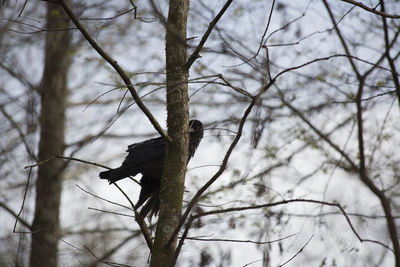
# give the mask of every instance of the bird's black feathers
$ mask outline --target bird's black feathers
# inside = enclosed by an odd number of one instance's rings
[[[141,216],[145,217],[151,209],[153,213],[157,213],[159,206],[159,198],[158,196],[160,184],[163,171],[163,167],[166,150],[166,140],[162,137],[151,139],[142,142],[129,145],[127,150],[128,154],[120,167],[118,168],[102,172],[99,175],[101,179],[107,179],[110,184],[127,177],[136,175],[141,172],[142,176],[140,181],[141,189],[138,201],[134,208],[138,208],[149,199],[140,212]],[[203,136],[203,126],[201,122],[197,120],[191,120],[189,123],[189,153],[188,162],[194,154]]]
[[[110,184],[129,176],[134,176],[139,173],[150,178],[156,178],[162,175],[162,168],[163,162],[165,155],[165,146],[166,146],[164,138],[160,137],[158,138],[152,139],[130,145],[129,145],[127,150],[128,154],[120,167],[109,171],[101,172],[99,177],[102,179],[107,179]]]

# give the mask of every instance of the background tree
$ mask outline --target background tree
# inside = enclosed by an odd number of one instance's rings
[[[49,162],[48,159],[53,158],[55,154],[63,155],[64,147],[64,129],[66,106],[66,100],[68,93],[68,85],[67,78],[70,65],[70,33],[66,30],[69,24],[61,8],[57,4],[49,3],[47,13],[47,26],[45,56],[43,76],[39,92],[41,96],[40,129],[40,139],[38,153],[38,161],[43,163],[38,166],[38,176],[36,182],[36,190],[35,213],[31,229],[32,231],[32,242],[30,260],[30,266],[57,266],[58,259],[57,252],[57,247],[59,232],[59,212],[62,188],[62,178],[65,165],[62,161]]]
[[[18,217],[18,223],[13,227],[19,234],[19,240],[9,230],[2,238],[2,243],[7,245],[7,257],[3,258],[5,266],[15,261],[19,265],[27,266],[30,252],[32,261],[38,259],[41,266],[45,263],[43,257],[52,262],[47,264],[54,267],[57,256],[57,245],[64,236],[76,236],[77,232],[57,226],[58,214],[57,202],[61,193],[61,181],[68,186],[68,181],[74,182],[77,175],[88,171],[88,167],[76,165],[72,172],[68,167],[72,161],[55,159],[62,156],[65,148],[67,157],[79,152],[97,136],[104,131],[104,127],[115,119],[115,114],[111,114],[102,125],[97,125],[97,129],[90,128],[94,125],[90,120],[79,121],[79,113],[92,102],[93,98],[76,101],[76,95],[88,94],[80,88],[88,81],[73,79],[70,85],[74,89],[66,95],[67,76],[77,77],[81,71],[74,68],[68,73],[69,66],[73,63],[73,57],[82,44],[83,38],[76,38],[72,42],[72,33],[63,10],[57,5],[53,4],[48,16],[55,20],[48,23],[44,20],[30,20],[28,16],[44,18],[47,4],[43,2],[39,8],[29,5],[25,6],[5,7],[2,11],[6,23],[2,25],[2,35],[3,39],[1,52],[5,59],[0,66],[4,82],[2,92],[1,112],[4,119],[1,157],[2,161],[2,185],[1,206],[7,215]],[[29,162],[47,162],[38,165],[42,177],[47,176],[51,181],[46,181],[36,176],[35,168],[29,168],[29,176],[27,171],[18,167],[22,161]],[[53,135],[63,137],[63,109],[68,109],[70,114],[66,129],[68,133],[65,141],[55,140],[54,147],[50,146]],[[86,58],[86,74],[92,77],[101,65],[91,58]],[[32,226],[34,205],[32,181],[37,181],[40,186],[38,197],[37,213]],[[39,60],[42,47],[47,51],[46,70],[42,81],[36,79],[42,75],[43,67]],[[35,228],[34,235],[41,239],[41,246],[31,245],[27,234]],[[109,134],[103,138],[129,138],[133,135]],[[112,99],[102,102],[98,101],[97,105],[102,106],[111,103],[119,103],[121,99]],[[25,190],[23,209],[17,214],[21,201],[14,196],[22,196]],[[40,155],[43,161],[38,159],[39,143],[39,129],[43,133],[42,138]],[[95,236],[88,238],[83,234],[79,239],[85,242],[94,242]],[[41,46],[41,42],[48,33],[50,40],[46,46]],[[25,67],[25,59],[35,59],[29,68]],[[102,25],[102,31],[111,25],[107,19]],[[40,116],[41,96],[43,94],[43,116]],[[117,13],[126,7],[114,6]],[[70,214],[65,217],[72,222]],[[39,119],[46,124],[41,126]],[[98,14],[104,9],[102,5]],[[50,112],[50,108],[58,109]],[[42,224],[47,220],[47,226]],[[45,253],[46,257],[38,255]],[[59,90],[51,91],[54,87]]]

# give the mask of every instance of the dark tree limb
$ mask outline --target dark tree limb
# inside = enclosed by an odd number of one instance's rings
[[[360,242],[369,242],[373,243],[378,244],[388,249],[387,245],[386,245],[378,241],[367,239],[362,238],[358,233],[352,223],[349,217],[343,208],[340,204],[310,199],[292,199],[290,200],[284,200],[276,202],[258,205],[230,208],[210,211],[206,212],[202,212],[194,215],[189,218],[184,231],[180,240],[179,244],[175,253],[175,263],[179,255],[180,249],[181,249],[191,227],[193,221],[202,217],[213,215],[235,212],[260,209],[263,208],[267,208],[294,203],[310,203],[323,205],[328,206],[335,207],[340,210],[351,230]]]
[[[242,134],[243,128],[248,116],[252,110],[254,106],[259,100],[262,94],[270,88],[275,81],[275,79],[273,79],[261,89],[259,93],[255,96],[253,98],[251,102],[245,111],[241,119],[239,124],[237,133],[235,137],[230,146],[225,154],[223,161],[218,171],[209,179],[207,183],[202,186],[196,193],[195,195],[189,203],[185,211],[180,220],[178,225],[175,229],[167,244],[171,245],[181,228],[187,219],[192,209],[204,192],[223,174],[227,166],[228,161],[233,151],[240,139]]]
[[[369,7],[365,5],[361,2],[356,1],[352,0],[340,0],[342,1],[359,7],[371,13],[384,17],[398,19],[400,18],[400,15],[390,14],[386,13],[383,9],[382,11],[377,10],[374,8]]]
[[[123,81],[130,92],[133,98],[139,107],[147,117],[153,126],[159,134],[168,140],[170,139],[159,124],[148,108],[143,103],[126,73],[118,63],[107,53],[103,50],[91,36],[83,25],[82,25],[69,6],[64,0],[60,0],[56,1],[61,5],[71,20],[79,30],[86,39],[97,52],[105,60],[111,65],[120,76]]]
[[[233,0],[228,0],[216,16],[209,25],[201,40],[187,61],[185,65],[185,70],[189,70],[192,65],[197,58],[199,58],[199,54],[204,45],[212,31],[220,19],[229,7]]]
[[[400,247],[398,235],[397,228],[395,221],[392,214],[392,210],[390,200],[386,196],[384,192],[378,188],[370,177],[369,177],[366,165],[365,152],[364,143],[363,114],[363,109],[361,100],[363,92],[364,84],[364,80],[360,80],[358,91],[356,96],[357,116],[357,122],[359,154],[359,160],[360,164],[359,171],[359,175],[362,181],[374,194],[380,200],[382,208],[385,213],[388,231],[392,242],[393,247],[393,251],[395,256],[396,267],[400,267]]]
[[[136,209],[135,206],[129,197],[117,184],[118,183],[114,183],[114,184],[125,197],[127,199],[131,206],[134,211],[135,215],[135,219],[137,222],[139,226],[150,252],[152,251],[153,245],[152,238],[149,230],[144,220],[139,214]]]
[[[335,25],[336,33],[342,44],[343,48],[348,56],[349,62],[358,80],[358,88],[356,98],[356,107],[357,111],[356,115],[357,127],[357,134],[359,154],[359,159],[358,174],[363,184],[367,186],[376,197],[380,200],[381,206],[386,217],[387,226],[392,244],[395,257],[396,267],[400,267],[400,246],[396,224],[392,214],[392,209],[390,201],[383,191],[376,186],[373,180],[369,177],[368,170],[366,163],[363,121],[363,112],[362,99],[366,77],[372,72],[372,68],[362,75],[351,58],[351,53],[339,29],[336,24],[332,11],[326,0],[323,1],[333,25]],[[390,43],[387,36],[385,36],[385,50],[383,54],[388,58],[390,66],[391,59],[389,51]],[[396,75],[395,71],[396,69],[391,66],[390,72],[391,70],[392,76]],[[383,25],[386,27],[384,19]],[[382,10],[385,10],[383,5]],[[395,85],[396,81],[394,81]]]
[[[31,230],[31,226],[29,222],[26,221],[20,217],[20,214],[15,213],[13,210],[4,203],[2,202],[0,202],[0,207],[1,207],[14,217],[19,222],[24,226],[29,229]],[[18,231],[16,231],[16,227],[15,226],[13,232],[18,233]]]
[[[386,19],[386,17],[382,16],[382,20],[384,35],[385,47],[385,51],[384,55],[386,58],[390,67],[394,85],[395,85],[397,98],[399,107],[400,107],[400,83],[399,78],[397,74],[397,71],[396,66],[392,57],[390,54],[391,43],[396,39],[400,30],[400,28],[397,32],[392,42],[389,41],[389,36],[388,27]],[[384,0],[382,0],[381,3],[381,11],[385,13],[385,7]]]

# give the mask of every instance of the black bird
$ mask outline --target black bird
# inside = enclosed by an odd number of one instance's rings
[[[162,174],[163,174],[163,167],[166,150],[166,140],[162,137],[151,139],[142,142],[129,145],[127,150],[128,154],[120,167],[99,173],[100,179],[107,179],[110,184],[127,177],[136,175],[141,172],[142,176],[140,181],[141,189],[138,201],[135,206],[136,210],[149,199],[145,206],[141,209],[140,214],[143,219],[152,209],[152,214],[156,214],[159,209],[159,196],[158,196]],[[189,151],[188,162],[195,152],[203,136],[203,126],[201,122],[197,120],[191,120],[189,123]]]

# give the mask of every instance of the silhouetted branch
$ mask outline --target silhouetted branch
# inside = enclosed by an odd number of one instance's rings
[[[118,244],[109,250],[107,251],[100,257],[95,256],[94,253],[93,254],[86,245],[85,247],[96,259],[96,261],[91,264],[85,265],[87,266],[94,267],[98,266],[98,263],[101,263],[108,264],[108,262],[106,262],[107,258],[111,257],[112,255],[122,247],[128,243],[128,242],[134,238],[139,236],[140,232],[141,231],[135,231],[135,232],[124,239]],[[118,264],[118,266],[122,266],[120,265]]]
[[[139,226],[147,244],[150,251],[151,253],[153,245],[152,238],[150,234],[150,232],[145,222],[143,217],[141,217],[137,210],[135,206],[126,193],[115,183],[114,184],[120,191],[125,197],[131,205],[132,208],[135,214],[135,219],[137,222]]]
[[[101,200],[109,203],[126,209],[133,211],[131,208],[122,204],[109,200],[102,197],[98,196],[93,193],[92,193],[87,190],[86,190],[80,186],[76,184],[74,185],[76,186],[81,190],[86,193],[92,196]]]
[[[199,58],[199,54],[204,45],[215,26],[218,22],[219,20],[229,7],[233,0],[228,0],[222,8],[214,19],[210,22],[209,26],[203,36],[201,40],[190,57],[189,58],[186,63],[185,67],[188,71],[192,65],[197,58]]]
[[[310,238],[307,241],[296,254],[295,254],[289,259],[282,264],[277,267],[281,267],[285,265],[291,261],[298,255],[303,251],[303,250],[309,243],[314,236],[314,234],[312,234]]]
[[[398,75],[396,75],[397,71],[396,66],[392,57],[390,54],[391,43],[396,39],[400,31],[400,29],[399,28],[394,37],[392,42],[389,41],[389,36],[390,36],[386,19],[386,17],[382,16],[382,21],[384,34],[385,46],[385,52],[384,54],[392,71],[393,82],[395,86],[396,90],[395,89],[398,100],[398,104],[400,108],[400,83]],[[382,0],[381,3],[381,8],[382,12],[385,12],[385,7],[384,0]]]
[[[205,238],[191,237],[187,237],[184,239],[197,241],[216,242],[223,242],[240,243],[244,243],[255,244],[260,245],[269,244],[282,241],[291,237],[295,236],[297,234],[293,234],[282,238],[277,239],[268,241],[263,241],[243,240],[228,239],[216,238]]]
[[[201,196],[222,174],[225,170],[229,159],[232,152],[234,148],[240,140],[244,124],[249,114],[253,107],[256,102],[256,98],[255,97],[246,110],[240,122],[237,133],[233,141],[227,151],[224,158],[222,163],[219,169],[209,180],[209,181],[198,190],[195,195],[189,203],[184,213],[181,218],[179,223],[173,234],[171,236],[168,243],[169,245],[173,243],[174,238],[177,234],[185,222],[193,207]]]
[[[26,198],[28,190],[31,177],[32,172],[32,168],[33,167],[29,168],[28,178],[26,184],[24,192],[23,200],[21,206],[20,210],[16,216],[16,218],[13,229],[13,233],[32,233],[30,232],[24,232],[16,231],[16,229],[18,221],[21,221],[20,216],[24,208]],[[28,228],[31,230],[31,227]]]
[[[223,209],[203,212],[190,216],[187,223],[183,234],[175,252],[175,262],[176,262],[185,239],[187,235],[194,220],[199,219],[197,218],[213,215],[251,210],[254,210],[264,208],[268,208],[276,206],[285,205],[292,203],[310,203],[324,205],[338,208],[345,218],[351,230],[360,242],[368,242],[378,244],[388,249],[393,251],[390,247],[378,241],[367,239],[362,238],[357,232],[354,227],[350,219],[345,211],[340,204],[310,199],[292,199],[290,200],[284,200],[276,202],[258,205],[249,206],[232,208]]]
[[[218,171],[210,178],[206,184],[205,184],[197,191],[195,195],[189,203],[184,213],[181,218],[179,223],[177,227],[171,236],[168,242],[168,245],[171,245],[175,237],[185,222],[191,211],[193,207],[204,192],[223,174],[226,168],[229,159],[231,154],[232,154],[233,150],[239,141],[241,137],[244,125],[247,119],[247,118],[255,104],[258,102],[261,95],[269,89],[276,80],[272,80],[260,90],[258,94],[254,96],[251,102],[245,111],[240,121],[237,133],[235,137],[230,146],[225,154],[223,161]],[[176,250],[176,256],[175,261],[180,251]],[[183,240],[180,241],[183,242]]]
[[[31,225],[26,221],[19,216],[21,215],[16,214],[13,210],[4,203],[2,202],[0,202],[0,207],[1,207],[9,213],[14,217],[24,226],[31,230]]]
[[[104,51],[97,43],[87,31],[86,29],[80,22],[66,2],[63,0],[59,0],[58,2],[63,8],[69,17],[82,34],[103,59],[107,61],[115,70],[118,73],[130,92],[138,107],[142,110],[158,133],[169,141],[170,141],[170,137],[166,134],[155,118],[150,111],[144,104],[140,98],[129,78],[125,72],[115,60],[109,56],[109,54]]]
[[[373,13],[384,17],[398,19],[400,18],[400,15],[390,14],[377,10],[374,8],[369,7],[365,5],[361,2],[350,0],[340,0],[342,1],[359,7],[371,13]]]
[[[9,115],[1,104],[0,106],[0,110],[1,112],[10,123],[12,126],[18,133],[23,143],[28,154],[32,159],[37,160],[37,158],[33,151],[30,148],[25,138],[26,136],[26,134],[24,134],[16,121],[14,121],[14,120],[10,114]]]

